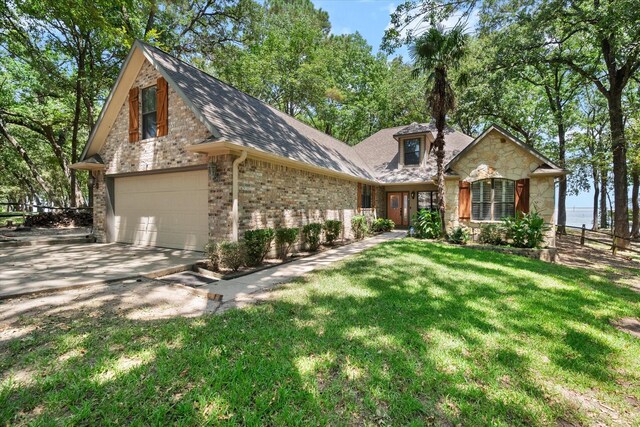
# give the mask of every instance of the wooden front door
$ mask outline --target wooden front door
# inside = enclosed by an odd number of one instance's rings
[[[409,226],[409,192],[389,192],[387,195],[387,210],[388,218],[392,220],[397,226]]]

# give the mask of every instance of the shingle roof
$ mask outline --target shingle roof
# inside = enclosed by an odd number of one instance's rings
[[[255,98],[152,46],[141,42],[137,42],[154,64],[184,95],[188,102],[213,132],[218,139],[332,170],[371,180],[375,179],[371,170],[352,147],[311,127]]]
[[[424,168],[408,167],[398,170],[399,155],[398,142],[393,138],[403,130],[408,126],[400,126],[380,130],[355,146],[355,150],[373,171],[378,179],[384,183],[395,183],[425,181],[430,181],[436,173],[436,161],[434,155],[430,155]],[[445,164],[472,142],[473,138],[451,128],[445,131]],[[412,124],[413,129],[419,128],[432,133],[435,139],[435,126],[428,124]]]
[[[421,124],[414,122],[409,125],[403,128],[398,131],[393,135],[394,137],[399,136],[403,136],[416,134],[421,133],[431,132],[433,129],[432,125],[428,124]]]

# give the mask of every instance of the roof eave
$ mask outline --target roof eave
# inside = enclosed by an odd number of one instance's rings
[[[190,152],[205,154],[211,156],[225,154],[239,154],[245,150],[249,156],[259,159],[281,164],[295,168],[309,171],[324,175],[338,177],[346,180],[360,182],[372,185],[384,185],[381,182],[367,178],[314,165],[294,159],[270,153],[251,147],[244,146],[236,143],[225,140],[214,141],[186,146],[185,149]]]

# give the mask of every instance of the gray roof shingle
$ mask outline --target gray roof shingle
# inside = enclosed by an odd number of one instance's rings
[[[424,167],[408,167],[398,170],[399,157],[398,143],[393,136],[415,134],[412,130],[417,129],[429,132],[435,137],[436,127],[431,124],[413,124],[409,126],[402,126],[380,130],[355,146],[355,150],[373,171],[378,179],[384,183],[395,183],[425,181],[430,181],[436,173],[436,160],[434,155],[430,155]],[[445,133],[445,164],[472,142],[473,138],[448,127]],[[412,129],[410,133],[399,133],[408,128]]]
[[[147,55],[151,58],[153,63],[163,71],[185,96],[190,104],[200,113],[200,117],[216,130],[220,139],[233,143],[335,171],[370,180],[376,180],[371,170],[352,147],[315,129],[253,97],[158,49],[145,43],[139,42]]]

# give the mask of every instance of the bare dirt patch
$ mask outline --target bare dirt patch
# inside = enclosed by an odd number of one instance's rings
[[[614,257],[610,251],[598,249],[588,246],[580,246],[579,236],[567,235],[556,239],[556,244],[558,251],[558,263],[564,265],[593,271],[605,276],[616,284],[626,286],[640,293],[640,263],[634,258],[625,255],[623,251],[618,253],[620,254]]]
[[[613,322],[613,326],[622,331],[630,334],[640,339],[640,320],[633,318],[623,318]]]

